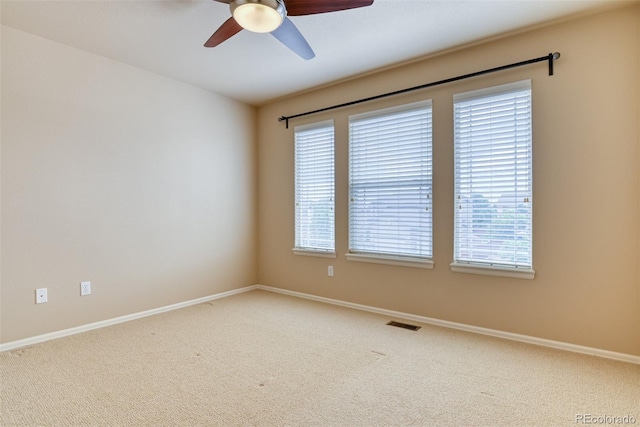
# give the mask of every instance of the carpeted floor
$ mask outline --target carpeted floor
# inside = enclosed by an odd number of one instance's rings
[[[255,291],[0,354],[1,426],[430,426],[542,426],[583,425],[588,420],[640,422],[640,366],[425,325],[417,332],[385,325],[393,318],[264,291]]]

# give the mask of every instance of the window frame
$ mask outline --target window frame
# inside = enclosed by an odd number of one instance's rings
[[[452,271],[466,273],[526,279],[533,279],[535,275],[533,268],[533,119],[531,79],[515,82],[453,95],[454,156],[454,224],[453,261],[450,265]],[[521,193],[527,193],[522,202],[529,205],[526,229],[528,240],[528,263],[515,260],[511,262],[495,259],[483,261],[469,259],[465,260],[460,259],[459,252],[460,236],[462,232],[460,223],[462,206],[459,201],[462,197],[473,198],[474,191],[462,193],[460,189],[461,173],[459,172],[461,143],[459,131],[460,127],[457,105],[466,102],[472,102],[478,100],[485,100],[504,95],[528,92],[528,124],[528,140],[524,137],[514,137],[513,148],[515,154],[523,142],[526,144],[526,165],[523,170],[526,177],[526,191],[519,190],[514,182],[513,187],[514,199],[519,198]],[[513,170],[512,174],[517,177],[522,169],[520,165],[522,161],[514,155]],[[517,225],[513,223],[514,237],[504,240],[518,244],[518,236],[515,230]],[[491,224],[490,233],[491,238],[495,237],[498,227]],[[485,171],[478,174],[476,179],[486,178]],[[492,149],[497,146],[502,149],[505,145],[500,144],[491,144]],[[496,189],[496,184],[490,183],[487,188]],[[519,111],[517,106],[513,108],[514,114]],[[519,209],[517,203],[513,209]],[[468,166],[467,174],[469,170],[472,166]],[[480,194],[486,198],[487,194]]]
[[[352,115],[348,116],[349,128],[349,169],[348,174],[349,196],[348,230],[349,236],[349,249],[346,255],[346,260],[371,263],[375,263],[431,269],[434,265],[433,260],[433,104],[432,99],[420,101]],[[427,176],[421,175],[419,179],[428,181],[428,216],[427,244],[429,252],[428,256],[422,256],[414,254],[386,253],[382,251],[365,250],[355,245],[354,224],[356,213],[354,207],[355,200],[354,189],[354,176],[353,172],[354,164],[354,125],[359,122],[377,117],[382,118],[397,115],[398,113],[415,111],[424,109],[427,113],[428,134],[426,137],[428,145],[426,150],[428,154],[426,172]],[[425,245],[421,238],[417,246]],[[377,191],[382,187],[378,186]]]
[[[294,245],[292,252],[297,255],[324,257],[327,258],[335,258],[336,237],[335,232],[335,125],[333,119],[301,125],[294,128]],[[330,133],[330,141],[331,145],[328,152],[321,153],[325,155],[329,154],[330,160],[321,157],[316,153],[317,157],[307,159],[311,161],[316,161],[320,160],[329,170],[322,171],[331,180],[327,183],[329,187],[331,219],[330,226],[331,247],[323,247],[303,244],[304,240],[300,234],[301,220],[301,213],[299,209],[302,202],[301,187],[300,178],[301,168],[311,167],[311,164],[305,165],[301,164],[301,147],[302,141],[299,139],[303,133],[318,130],[322,131],[323,129]],[[323,195],[321,191],[318,193],[313,193]],[[312,184],[309,181],[306,185]],[[319,138],[318,143],[322,142]]]

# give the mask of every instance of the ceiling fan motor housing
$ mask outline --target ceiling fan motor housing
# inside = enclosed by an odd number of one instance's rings
[[[287,11],[283,0],[235,0],[230,3],[231,13],[236,21],[245,29],[255,32],[262,33],[272,32],[280,26],[286,17]]]

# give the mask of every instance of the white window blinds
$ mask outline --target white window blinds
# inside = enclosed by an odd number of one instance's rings
[[[430,259],[432,254],[432,109],[431,100],[349,117],[349,188],[350,194],[349,217],[349,253],[367,254]]]
[[[455,219],[454,234],[454,263],[478,264],[492,267],[523,268],[530,269],[532,265],[532,138],[531,81],[527,80],[506,85],[454,95]]]
[[[294,131],[295,135],[295,249],[331,252],[335,251],[334,177],[334,125],[332,120],[310,125],[296,127]]]

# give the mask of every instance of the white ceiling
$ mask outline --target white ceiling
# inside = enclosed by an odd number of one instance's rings
[[[204,48],[203,44],[230,15],[228,5],[210,0],[103,1],[99,0],[69,1],[2,0],[0,13],[2,24],[184,82],[254,105],[258,105],[279,97],[486,38],[581,13],[587,13],[637,1],[590,0],[374,0],[373,6],[318,15],[290,17],[317,54],[310,62],[301,59],[270,35],[243,31],[215,48]]]

